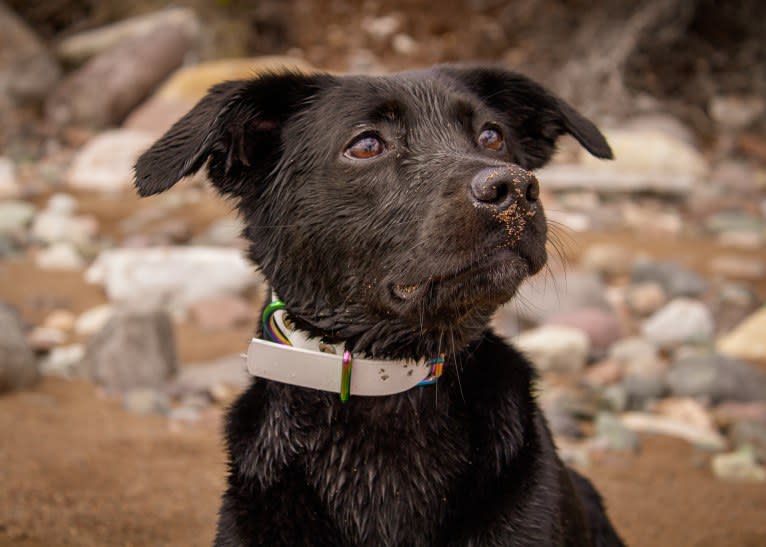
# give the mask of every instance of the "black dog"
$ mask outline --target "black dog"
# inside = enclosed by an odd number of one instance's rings
[[[135,182],[141,196],[161,192],[208,164],[209,178],[223,195],[234,199],[246,225],[250,256],[285,303],[287,316],[299,333],[346,350],[345,357],[387,359],[395,367],[445,354],[444,372],[438,382],[384,397],[353,396],[344,404],[336,394],[258,378],[229,412],[227,434],[231,468],[214,544],[222,546],[622,545],[592,485],[560,462],[543,417],[530,390],[535,374],[527,360],[487,329],[492,312],[513,296],[520,283],[546,263],[546,226],[536,179],[530,172],[548,161],[561,134],[572,134],[593,156],[611,158],[611,149],[596,127],[565,103],[522,75],[495,68],[447,66],[383,77],[277,74],[219,84],[137,161]]]

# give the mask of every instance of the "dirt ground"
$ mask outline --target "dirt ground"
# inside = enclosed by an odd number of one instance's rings
[[[170,424],[166,418],[134,416],[124,411],[117,400],[110,399],[88,382],[48,378],[32,390],[0,397],[0,546],[38,547],[60,545],[98,546],[208,546],[213,538],[217,507],[224,483],[225,461],[221,438],[223,407],[212,407],[196,425]],[[620,533],[633,546],[766,546],[766,487],[722,482],[710,475],[708,456],[677,440],[647,437],[639,455],[598,455],[584,471],[602,491]],[[85,284],[81,273],[43,272],[22,261],[0,262],[0,299],[16,305],[29,323],[37,323],[52,309],[63,306],[77,313],[106,300],[100,288]],[[574,254],[587,242],[616,241],[637,251],[664,257],[672,256],[704,271],[707,256],[716,249],[698,242],[664,242],[610,234],[570,234],[570,252]],[[183,364],[210,359],[244,349],[253,325],[222,333],[204,333],[187,324],[178,328],[179,353]],[[80,198],[83,211],[96,213],[105,232],[119,238],[119,221],[147,204],[129,196],[111,200]],[[228,214],[227,205],[212,199],[179,212],[198,230],[211,220]]]

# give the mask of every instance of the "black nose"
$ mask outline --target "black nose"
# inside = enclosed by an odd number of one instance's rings
[[[535,176],[530,172],[518,166],[494,167],[482,169],[473,178],[471,182],[471,194],[474,200],[482,204],[490,205],[502,212],[514,203],[527,205],[536,202],[539,197],[539,184]]]

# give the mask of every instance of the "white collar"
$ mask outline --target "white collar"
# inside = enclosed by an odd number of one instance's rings
[[[292,385],[339,393],[344,402],[349,395],[370,396],[383,396],[404,392],[420,384],[424,385],[434,383],[442,373],[444,356],[419,362],[402,360],[398,361],[354,358],[340,346],[326,344],[316,339],[311,339],[293,327],[279,301],[275,298],[264,314],[264,333],[277,327],[282,343],[252,338],[247,353],[247,371],[254,376]]]

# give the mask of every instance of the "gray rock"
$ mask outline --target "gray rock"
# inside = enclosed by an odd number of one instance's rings
[[[529,357],[534,364],[542,371],[551,371],[567,373],[574,373],[584,368],[590,349],[590,344],[587,334],[581,330],[575,328],[555,325],[547,325],[523,332],[513,340],[514,346]]]
[[[228,386],[240,389],[246,387],[252,379],[246,370],[244,358],[239,354],[221,358],[211,362],[186,365],[180,369],[177,375],[169,384],[168,391],[173,397],[181,397],[192,394],[214,395],[219,386]]]
[[[600,356],[615,342],[623,336],[622,324],[614,312],[600,308],[582,308],[577,310],[555,314],[546,320],[546,325],[557,325],[571,327],[585,332],[589,339],[590,345],[590,354]]]
[[[762,482],[766,481],[766,471],[762,466],[758,464],[755,454],[751,449],[744,448],[732,453],[718,454],[711,459],[711,464],[714,475],[719,479],[735,481],[752,482]]]
[[[86,349],[85,368],[94,381],[111,391],[122,391],[139,387],[160,387],[175,373],[177,367],[173,325],[168,314],[164,312],[141,312],[124,309],[116,312],[100,332],[91,338]]]
[[[667,377],[667,384],[671,392],[676,396],[705,398],[714,403],[725,401],[735,401],[744,402],[766,400],[766,375],[757,368],[734,358],[712,353],[686,357],[673,363]]]
[[[35,215],[36,209],[32,204],[22,201],[7,200],[9,201],[0,201],[0,235],[17,233],[22,230],[31,222]]]
[[[86,272],[86,279],[90,282],[104,285],[109,299],[114,302],[138,302],[149,307],[167,306],[171,309],[185,309],[192,303],[201,299],[226,294],[237,294],[257,284],[258,278],[249,264],[236,249],[212,247],[196,247],[189,246],[140,249],[111,249],[103,252]]]
[[[635,262],[630,276],[633,283],[652,282],[658,282],[670,298],[683,297],[699,297],[708,290],[708,283],[700,276],[677,263],[669,261],[660,261],[640,260]]]
[[[633,431],[625,427],[617,416],[611,413],[601,412],[596,416],[595,423],[595,431],[597,440],[603,443],[609,450],[636,452],[639,448],[639,442],[638,435]]]
[[[740,420],[733,425],[729,431],[729,435],[736,446],[748,446],[752,448],[759,460],[766,461],[766,423],[756,420]]]
[[[6,97],[15,103],[37,102],[45,97],[60,76],[60,68],[53,58],[49,55],[43,43],[24,22],[2,3],[0,3],[0,35],[3,41],[0,50],[0,98]]]
[[[0,393],[26,388],[34,384],[39,379],[39,374],[33,353],[27,342],[20,319],[14,310],[4,304],[0,304]]]
[[[628,374],[623,378],[622,384],[627,396],[627,406],[632,409],[643,409],[652,401],[662,397],[666,390],[666,385],[664,369],[657,367],[657,368],[636,373]]]
[[[602,406],[612,412],[619,413],[625,411],[628,407],[629,395],[625,387],[620,384],[616,384],[606,387],[600,394]]]
[[[703,343],[712,339],[715,331],[714,321],[711,312],[704,303],[695,300],[684,298],[676,298],[648,318],[642,327],[642,332],[645,337],[662,347],[671,347],[685,343]]]
[[[565,272],[554,269],[552,275],[537,276],[524,283],[520,288],[516,297],[507,305],[502,308],[500,313],[518,317],[521,321],[531,324],[538,324],[554,314],[568,312],[583,308],[594,308],[611,309],[605,297],[606,287],[598,274],[579,270],[569,270]]]
[[[95,56],[81,67],[68,75],[47,97],[45,108],[47,119],[56,126],[79,125],[101,128],[119,123],[161,82],[174,70],[180,66],[194,42],[180,24],[171,24],[164,27],[152,29],[142,35],[124,40],[117,45]]]
[[[123,397],[123,406],[127,411],[135,414],[144,415],[156,414],[165,415],[170,411],[170,399],[165,393],[151,388],[137,388],[127,391]]]
[[[56,48],[56,53],[63,61],[73,64],[78,64],[94,56],[102,53],[126,40],[138,38],[153,31],[171,26],[180,26],[188,35],[190,39],[196,40],[200,31],[199,22],[193,10],[186,8],[177,7],[130,18],[91,30],[78,33],[70,36],[61,41]]]

